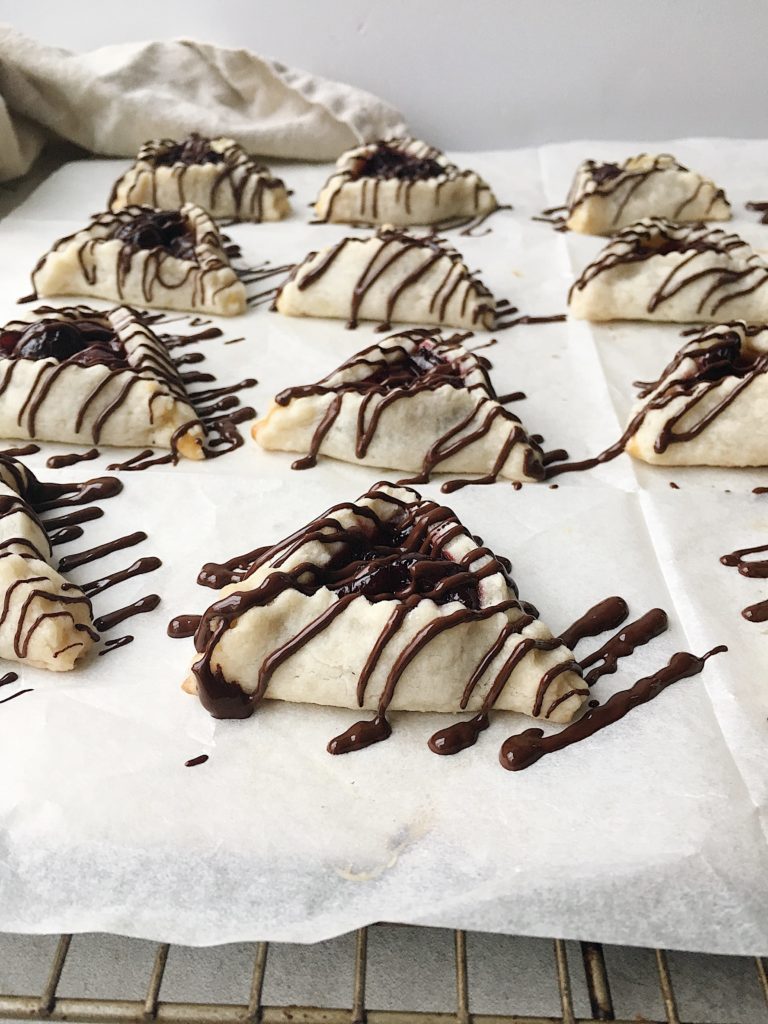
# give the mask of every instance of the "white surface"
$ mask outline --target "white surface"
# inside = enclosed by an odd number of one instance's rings
[[[439,716],[397,715],[391,741],[336,760],[325,753],[325,743],[358,716],[331,709],[267,706],[246,723],[215,723],[177,689],[192,645],[162,635],[171,614],[203,610],[211,595],[192,586],[199,565],[278,537],[340,498],[354,498],[382,474],[328,462],[303,475],[288,472],[289,457],[246,448],[225,460],[126,477],[126,490],[76,548],[143,525],[152,536],[139,552],[163,556],[164,569],[101,599],[97,612],[156,588],[165,601],[157,612],[131,621],[136,643],[64,680],[26,672],[38,691],[1,708],[0,728],[0,812],[5,850],[0,873],[0,928],[37,931],[101,929],[196,943],[252,938],[310,941],[380,919],[747,953],[767,950],[764,731],[768,700],[761,678],[767,629],[745,623],[737,611],[758,598],[760,586],[718,566],[717,555],[751,541],[766,525],[766,506],[749,491],[766,473],[635,471],[626,457],[592,474],[563,477],[556,492],[544,486],[471,488],[450,497],[453,508],[498,551],[511,555],[523,595],[536,603],[556,632],[607,593],[623,593],[635,617],[656,604],[672,612],[672,630],[599,685],[598,698],[661,666],[675,649],[703,650],[725,640],[734,650],[613,728],[514,776],[495,763],[499,742],[527,720],[499,715],[476,747],[453,759],[437,759],[424,745]],[[489,352],[501,392],[521,388],[531,396],[517,407],[528,427],[577,454],[595,452],[615,438],[631,394],[627,382],[663,366],[680,341],[675,328],[573,324],[516,328]],[[589,152],[620,156],[620,147],[584,145],[460,157],[474,165],[517,210],[498,215],[489,237],[456,240],[496,293],[538,314],[563,311],[568,281],[602,242],[556,234],[529,216],[562,198],[574,163]],[[253,398],[260,409],[280,386],[312,380],[376,337],[369,326],[347,333],[341,323],[294,321],[261,310],[225,327],[249,338],[235,347],[207,342],[203,350],[223,383],[253,373],[263,381]],[[11,316],[15,297],[27,290],[26,271],[51,239],[80,225],[101,203],[119,163],[69,164],[0,226],[0,313]],[[291,259],[345,232],[341,227],[309,227],[307,205],[323,176],[322,168],[284,167],[298,213],[284,224],[232,228],[250,261]],[[739,205],[754,192],[766,153],[757,143],[667,143],[663,146],[718,178]],[[733,225],[760,246],[768,230],[747,220]],[[188,772],[182,761],[204,749],[213,753],[207,764]],[[81,476],[96,475],[100,464],[88,463]]]
[[[415,130],[440,146],[469,149],[532,144],[588,136],[623,139],[693,135],[765,136],[765,112],[764,47],[768,26],[768,6],[760,0],[614,0],[475,0],[470,4],[461,0],[285,0],[275,3],[234,0],[192,4],[181,0],[91,3],[85,0],[56,5],[47,0],[4,0],[0,15],[19,29],[52,44],[83,50],[114,42],[185,36],[256,52],[367,89],[400,108]]]

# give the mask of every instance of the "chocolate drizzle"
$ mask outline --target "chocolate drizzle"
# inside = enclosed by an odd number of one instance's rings
[[[203,764],[209,760],[209,755],[205,754],[201,754],[186,761],[185,762],[185,767],[194,767]]]
[[[721,644],[700,657],[683,651],[673,655],[668,664],[652,675],[641,679],[629,689],[615,693],[603,704],[590,710],[579,720],[567,726],[560,732],[547,736],[539,728],[531,728],[508,738],[501,747],[499,758],[502,767],[515,772],[529,767],[546,755],[588,738],[604,728],[618,721],[635,708],[653,699],[666,688],[679,680],[691,677],[701,672],[707,659],[717,654],[725,652],[729,649]]]
[[[660,607],[651,610],[635,621],[629,624],[597,650],[581,661],[582,670],[597,665],[585,677],[586,684],[591,687],[602,676],[615,673],[619,659],[630,655],[639,647],[665,632],[668,627],[668,619],[666,614]]]
[[[622,597],[614,596],[605,599],[592,607],[570,626],[560,634],[560,638],[566,647],[574,649],[582,639],[596,636],[610,629],[616,628],[628,618],[629,610],[626,602]]]
[[[46,467],[53,469],[64,468],[69,467],[83,461],[90,461],[99,457],[99,452],[96,448],[92,448],[84,452],[71,453],[49,457],[46,461]]]
[[[768,544],[739,549],[726,555],[721,556],[720,561],[723,565],[736,568],[741,575],[749,578],[768,579],[768,558],[753,560],[749,556],[768,552]],[[741,615],[750,622],[759,623],[768,621],[768,599],[744,608]]]
[[[33,692],[33,688],[26,688],[15,692],[9,696],[4,698],[0,698],[0,704],[7,703],[29,692]]]
[[[162,564],[160,559],[153,556],[138,559],[125,569],[108,574],[99,579],[82,585],[82,589],[89,597],[93,597],[122,582],[153,571],[159,568]]]
[[[307,455],[294,462],[292,468],[299,471],[314,466],[325,439],[342,411],[345,394],[362,396],[356,417],[355,457],[364,460],[379,431],[386,428],[386,413],[395,403],[444,388],[465,389],[472,394],[474,400],[471,408],[432,442],[425,454],[419,474],[401,483],[425,483],[442,464],[476,443],[481,442],[503,422],[507,431],[499,440],[499,450],[488,474],[475,480],[458,480],[442,485],[444,493],[472,483],[487,484],[495,482],[517,444],[524,447],[522,469],[526,477],[537,480],[543,478],[542,453],[538,444],[526,434],[519,418],[502,407],[488,374],[489,361],[461,347],[468,335],[457,334],[445,339],[436,329],[417,329],[394,335],[381,344],[368,347],[346,361],[331,374],[314,384],[287,388],[275,397],[276,405],[286,407],[293,401],[309,397],[334,396],[314,430]]]
[[[768,202],[756,201],[750,201],[745,204],[746,209],[757,212],[761,214],[760,223],[764,224],[768,224]]]
[[[338,755],[359,750],[384,740],[390,736],[392,731],[391,726],[384,714],[380,713],[371,720],[363,720],[356,723],[340,735],[328,742],[327,749],[330,754]]]
[[[202,615],[180,615],[174,617],[168,625],[167,629],[167,633],[169,637],[176,639],[188,638],[194,636],[200,624]]]
[[[134,638],[132,635],[126,635],[124,636],[105,640],[103,647],[98,653],[100,657],[125,646],[133,642]]]
[[[135,615],[152,611],[160,604],[160,597],[155,594],[150,594],[124,607],[99,617],[94,622],[95,628],[100,632],[106,632],[127,619]]]

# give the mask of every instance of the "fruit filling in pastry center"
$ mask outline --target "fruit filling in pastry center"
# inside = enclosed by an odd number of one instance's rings
[[[0,352],[4,357],[36,360],[52,358],[61,363],[65,361],[82,366],[103,364],[115,369],[128,365],[126,352],[124,346],[113,329],[101,321],[84,318],[70,321],[40,321],[32,323],[24,330],[9,330],[0,334]]]
[[[195,237],[181,211],[166,211],[142,209],[125,222],[118,221],[111,237],[122,241],[133,249],[153,250],[158,248],[163,249],[179,259],[195,260]]]
[[[608,182],[618,177],[623,173],[622,169],[618,164],[612,163],[604,163],[593,166],[590,170],[590,177],[599,185]]]
[[[323,575],[322,584],[340,597],[353,594],[364,596],[369,600],[415,597],[429,598],[439,605],[458,601],[467,608],[476,609],[480,607],[477,578],[446,557],[436,556],[427,550],[413,550],[414,536],[412,526],[401,531],[396,524],[377,523],[374,536],[360,535],[350,539],[343,556],[345,564],[329,567]]]
[[[458,388],[464,387],[466,382],[456,362],[447,360],[429,346],[421,346],[413,352],[395,363],[380,367],[363,381],[358,383],[362,389],[374,388],[383,394],[398,389],[408,390],[445,385]]]
[[[740,345],[738,337],[734,335],[733,340],[727,338],[721,343],[691,354],[696,366],[695,370],[690,379],[692,383],[707,381],[713,382],[729,377],[743,377],[752,372],[759,357],[758,353],[753,352]]]
[[[183,141],[159,150],[152,158],[153,166],[171,166],[175,164],[191,165],[196,164],[219,164],[224,162],[224,154],[212,148],[210,139],[201,136],[195,133]]]
[[[363,178],[395,179],[402,180],[425,180],[445,174],[445,169],[436,159],[419,157],[399,149],[380,144],[371,155],[361,158],[352,173],[352,179]]]

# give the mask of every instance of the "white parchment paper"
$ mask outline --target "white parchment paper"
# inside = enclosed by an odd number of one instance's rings
[[[720,566],[719,555],[765,538],[768,501],[751,493],[767,472],[669,469],[636,466],[627,456],[588,474],[567,475],[548,485],[468,487],[447,499],[470,528],[512,560],[519,587],[557,633],[596,601],[614,592],[628,599],[633,619],[655,605],[667,609],[672,628],[597,684],[598,699],[661,667],[673,652],[729,644],[730,652],[610,728],[519,773],[503,772],[496,759],[503,738],[531,724],[521,716],[498,714],[476,746],[451,759],[433,756],[425,742],[447,719],[434,715],[394,714],[391,740],[353,755],[331,758],[324,745],[360,716],[350,711],[269,703],[246,722],[216,722],[179,688],[192,655],[192,642],[168,640],[164,630],[172,614],[202,612],[214,595],[194,585],[199,566],[278,539],[336,501],[355,498],[386,473],[324,460],[311,472],[293,473],[290,455],[263,452],[250,443],[218,461],[124,475],[125,489],[63,554],[141,528],[150,535],[142,545],[71,573],[81,583],[151,553],[164,560],[160,570],[116,587],[95,600],[97,615],[154,591],[162,596],[160,608],[113,631],[134,633],[136,642],[63,677],[11,666],[33,692],[0,707],[0,929],[17,931],[111,931],[192,945],[241,940],[314,941],[380,920],[745,954],[768,954],[767,758],[768,628],[743,621],[739,609],[766,596],[766,585]],[[536,150],[456,155],[483,173],[514,211],[497,214],[485,238],[451,236],[494,291],[532,315],[565,312],[568,283],[603,242],[559,233],[529,218],[564,199],[574,165],[585,156],[619,158],[639,150],[667,150],[723,183],[734,203],[733,229],[765,251],[768,229],[742,210],[745,199],[768,199],[768,143],[690,140],[658,144],[575,143]],[[636,379],[654,379],[681,342],[676,327],[626,324],[597,327],[576,323],[515,327],[488,351],[498,392],[523,390],[529,397],[515,406],[528,428],[577,457],[595,454],[621,433]],[[378,337],[368,324],[351,333],[339,322],[290,320],[262,309],[221,324],[226,338],[198,346],[222,384],[255,375],[261,383],[243,398],[263,411],[277,389],[314,380]],[[16,315],[15,299],[29,290],[28,271],[52,240],[81,226],[104,202],[122,162],[96,161],[66,165],[0,225],[0,316]],[[311,226],[309,205],[328,169],[287,164],[279,169],[294,192],[294,215],[284,223],[232,227],[249,262],[290,262],[346,233],[344,226]],[[47,445],[27,462],[46,480],[96,476],[121,453],[103,448],[100,460],[64,471],[45,470],[45,457],[73,446]],[[202,752],[211,760],[191,770],[183,762]],[[440,477],[423,492],[439,498]]]

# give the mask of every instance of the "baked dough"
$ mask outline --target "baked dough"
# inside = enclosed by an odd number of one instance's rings
[[[98,636],[94,630],[90,601],[80,588],[69,582],[53,568],[50,542],[30,502],[37,484],[33,475],[21,464],[6,456],[0,456],[0,658],[28,664],[53,671],[66,671],[73,668],[77,660],[89,651]]]
[[[209,140],[194,133],[181,142],[169,139],[148,141],[141,148],[134,163],[114,185],[108,205],[113,213],[133,204],[144,204],[164,210],[176,210],[189,201],[205,210],[213,217],[259,222],[280,220],[290,214],[290,204],[284,182],[273,176],[267,167],[260,165],[233,139],[222,137]]]
[[[444,339],[435,329],[418,329],[396,334],[358,353],[316,384],[290,388],[278,395],[266,415],[251,428],[254,439],[264,448],[309,453],[301,465],[312,465],[318,453],[346,461],[419,473],[422,480],[433,471],[500,475],[513,480],[535,480],[543,478],[542,449],[530,441],[519,419],[499,403],[486,367],[487,362],[463,347],[464,334]]]
[[[768,322],[768,263],[737,235],[703,225],[676,225],[662,218],[647,218],[621,231],[584,270],[569,292],[570,314],[576,318],[596,321],[625,320],[718,323],[731,316],[753,323]]]
[[[0,331],[0,436],[54,441],[169,448],[188,458],[203,459],[204,431],[186,393],[181,376],[163,344],[135,310],[122,306],[105,313],[82,306],[52,309],[7,323]]]
[[[223,240],[210,216],[198,206],[188,203],[176,211],[158,211],[146,206],[129,206],[115,213],[107,212],[96,215],[88,227],[55,242],[51,250],[42,257],[32,273],[32,283],[37,296],[86,295],[141,306],[201,312],[229,316],[244,313],[246,306],[245,287],[233,269],[225,252]]]
[[[360,319],[380,321],[384,327],[396,322],[493,329],[495,321],[495,300],[487,287],[467,269],[460,254],[443,240],[431,235],[417,237],[387,226],[370,237],[347,237],[330,247],[310,254],[295,267],[289,279],[278,292],[274,308],[285,315],[340,318],[348,320],[348,326],[355,327]]]
[[[686,342],[656,382],[642,386],[642,397],[633,410],[626,449],[632,455],[647,462],[666,465],[767,466],[768,459],[768,326],[748,327],[744,322],[734,322],[702,330]]]
[[[355,502],[338,504],[280,543],[229,563],[242,566],[203,616],[194,641],[199,654],[186,687],[196,683],[201,701],[215,717],[248,717],[263,697],[349,708],[446,712],[498,708],[563,722],[571,719],[589,694],[570,650],[521,605],[505,559],[499,558],[463,527],[451,510],[427,500],[411,489],[380,482]]]
[[[685,167],[669,154],[652,155],[641,154],[627,159],[622,164],[586,160],[578,167],[568,196],[566,225],[570,230],[595,235],[612,235],[618,230],[646,217],[664,217],[677,223],[730,220],[731,208],[723,190],[711,180]]]
[[[347,151],[338,159],[335,171],[324,185],[315,203],[317,220],[324,222],[406,225],[425,225],[485,214],[497,208],[497,201],[489,185],[474,171],[460,169],[449,161],[441,151],[413,138],[397,138],[370,143]]]

